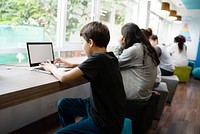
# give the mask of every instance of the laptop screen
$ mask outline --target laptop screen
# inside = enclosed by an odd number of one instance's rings
[[[42,62],[49,60],[53,63],[54,59],[54,55],[53,46],[51,42],[27,42],[27,49],[29,61],[30,67],[37,66]]]

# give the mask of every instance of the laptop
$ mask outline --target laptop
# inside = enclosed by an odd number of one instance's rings
[[[27,47],[27,50],[28,58],[30,69],[36,71],[45,73],[49,73],[50,75],[50,72],[45,70],[43,67],[39,66],[40,63],[45,61],[50,60],[52,64],[53,63],[55,58],[54,57],[54,53],[53,46],[52,42],[28,42],[26,43]],[[58,69],[64,71],[68,71],[72,68],[69,68],[61,66],[57,66]]]

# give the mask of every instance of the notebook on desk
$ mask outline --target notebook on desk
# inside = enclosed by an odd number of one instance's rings
[[[43,67],[39,66],[40,63],[45,61],[50,60],[52,64],[54,61],[54,53],[53,46],[52,42],[27,42],[27,51],[29,63],[30,69],[36,71],[46,73],[50,73],[50,72],[45,70]],[[71,69],[72,68],[67,68],[62,66],[58,66],[56,67],[63,71],[67,71]]]

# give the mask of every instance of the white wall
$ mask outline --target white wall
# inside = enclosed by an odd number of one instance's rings
[[[188,28],[188,33],[191,39],[191,41],[186,41],[185,45],[186,43],[188,50],[187,48],[188,59],[192,60],[196,60],[197,53],[199,41],[200,29],[200,24],[199,26],[200,22],[199,19],[195,18],[191,16],[183,16],[183,23],[181,24],[175,24],[175,22],[172,26],[172,31],[170,35],[170,39],[168,39],[172,41],[170,42],[173,42],[174,37],[180,34],[181,31],[185,24],[187,24]]]
[[[0,134],[6,134],[15,130],[31,123],[47,116],[57,111],[56,107],[58,100],[64,97],[81,98],[85,98],[89,97],[90,92],[89,88],[90,89],[89,83],[88,83],[78,86],[56,93],[40,98],[24,103],[11,107],[4,109],[0,110]]]

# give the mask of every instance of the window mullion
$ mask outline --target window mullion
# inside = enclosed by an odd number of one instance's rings
[[[57,39],[56,37],[57,41],[57,45],[59,48],[63,47],[63,46],[65,43],[66,26],[67,24],[65,23],[67,23],[66,19],[67,21],[67,0],[58,0],[58,4],[57,19]]]

